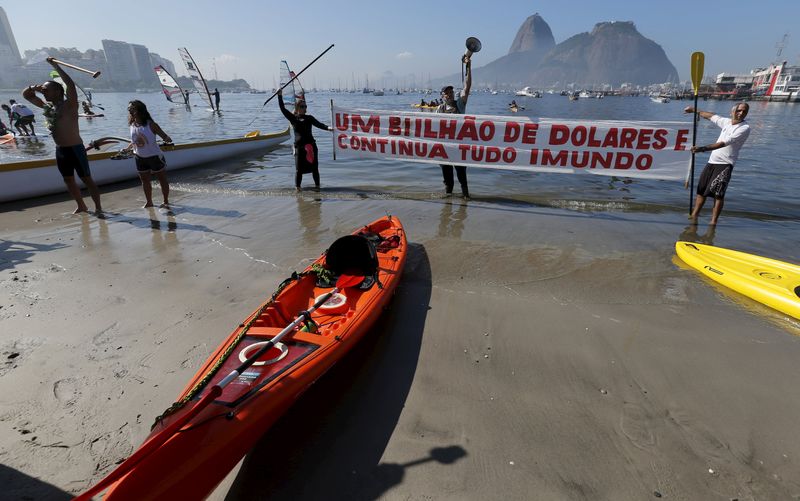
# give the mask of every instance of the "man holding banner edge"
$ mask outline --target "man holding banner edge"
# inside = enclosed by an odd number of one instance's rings
[[[740,150],[750,133],[750,128],[745,119],[749,111],[749,104],[740,102],[731,109],[731,119],[725,118],[713,113],[696,109],[692,106],[685,108],[684,113],[692,113],[697,112],[699,116],[709,120],[722,129],[717,141],[709,145],[692,147],[692,153],[712,151],[710,158],[701,175],[697,188],[694,208],[690,216],[691,220],[696,221],[707,197],[713,196],[715,200],[712,212],[711,225],[716,225],[724,204],[724,196],[731,177],[733,168]]]

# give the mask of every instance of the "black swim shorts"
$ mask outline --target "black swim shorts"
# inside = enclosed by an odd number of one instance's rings
[[[91,176],[88,158],[84,147],[81,143],[80,145],[68,146],[64,147],[60,146],[56,147],[56,160],[58,169],[63,177],[73,177],[77,173],[78,177],[82,178]]]
[[[16,126],[19,125],[29,125],[35,122],[35,116],[33,115],[29,115],[25,116],[20,116],[16,121],[14,125]]]
[[[714,164],[708,163],[704,169],[699,180],[697,191],[697,195],[705,197],[713,196],[716,199],[723,199],[732,175],[733,166],[729,164]]]
[[[135,156],[136,167],[138,172],[143,172],[147,171],[154,172],[158,172],[162,170],[166,167],[166,162],[163,156],[159,155],[148,157],[143,157]]]

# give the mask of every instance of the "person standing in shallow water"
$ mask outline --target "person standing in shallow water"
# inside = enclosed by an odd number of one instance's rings
[[[740,102],[731,109],[731,118],[725,118],[710,112],[697,110],[698,115],[709,120],[722,129],[716,143],[704,146],[695,146],[691,149],[694,153],[711,151],[712,153],[702,173],[697,187],[695,203],[690,219],[696,222],[707,197],[711,196],[715,198],[710,225],[716,225],[723,208],[725,194],[732,175],[732,171],[737,160],[741,148],[749,136],[750,128],[745,119],[749,111],[749,104]],[[691,106],[684,109],[684,113],[692,113],[696,110]]]
[[[217,88],[215,88],[213,93],[212,94],[215,100],[215,108],[218,112],[219,110],[220,98],[220,94]]]
[[[294,152],[296,163],[295,185],[296,191],[301,191],[302,174],[311,173],[314,181],[316,190],[320,190],[320,177],[318,169],[318,149],[312,133],[312,126],[328,131],[332,130],[312,116],[306,114],[307,106],[304,100],[296,100],[294,113],[289,112],[286,108],[282,96],[282,90],[278,90],[278,103],[281,111],[293,127],[295,139],[294,144]]]
[[[471,73],[471,60],[465,55],[462,59],[465,64],[466,74],[464,88],[460,93],[458,99],[455,98],[453,86],[448,85],[441,89],[442,103],[438,107],[436,113],[442,113],[465,114],[467,102],[470,93],[472,76]],[[457,178],[461,187],[463,198],[469,200],[470,198],[467,179],[466,166],[457,166],[441,164],[441,168],[445,187],[445,192],[447,196],[451,195],[454,187],[453,170],[455,168]]]
[[[74,213],[89,212],[74,177],[76,172],[87,188],[95,205],[95,213],[102,216],[102,210],[99,191],[91,176],[89,164],[85,146],[79,132],[78,114],[79,104],[76,86],[73,80],[52,57],[46,59],[56,70],[66,86],[66,90],[56,81],[48,81],[40,85],[32,85],[23,90],[23,97],[35,106],[43,108],[48,128],[51,132],[56,148],[56,160],[58,169],[61,174],[69,192],[73,197],[78,206]],[[37,96],[37,92],[44,96],[45,102]]]
[[[128,110],[129,114],[128,123],[130,127],[131,144],[126,150],[133,148],[136,166],[142,185],[146,200],[144,208],[153,207],[152,194],[152,175],[156,176],[160,184],[163,198],[163,202],[159,207],[169,207],[169,185],[166,173],[166,162],[155,136],[159,136],[167,143],[172,143],[172,140],[151,117],[144,103],[138,100],[134,100],[129,103]]]

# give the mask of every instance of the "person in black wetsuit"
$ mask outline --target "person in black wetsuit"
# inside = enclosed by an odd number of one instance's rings
[[[316,190],[320,190],[320,178],[318,168],[318,149],[312,133],[312,126],[328,131],[332,130],[312,116],[306,114],[306,103],[302,100],[296,101],[294,114],[285,107],[281,90],[278,90],[278,103],[281,111],[293,127],[295,139],[294,144],[294,150],[296,165],[295,186],[297,191],[301,191],[302,174],[311,173],[314,181]]]

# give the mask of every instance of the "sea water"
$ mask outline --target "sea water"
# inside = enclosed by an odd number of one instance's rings
[[[468,169],[471,195],[476,199],[491,203],[532,204],[591,211],[686,212],[690,197],[680,181],[636,180],[620,177],[492,170],[472,167]],[[800,204],[796,195],[800,184],[800,170],[796,169],[800,150],[796,132],[800,129],[800,103],[752,102],[748,119],[752,133],[741,151],[726,198],[725,213],[761,220],[796,220],[800,215]],[[104,108],[102,118],[80,119],[82,137],[87,141],[104,136],[128,136],[126,104],[132,99],[144,101],[155,121],[178,143],[238,137],[256,129],[265,134],[283,129],[288,123],[280,113],[276,98],[263,107],[267,94],[222,94],[220,114],[211,112],[195,93],[191,96],[192,108],[168,103],[160,92],[146,93],[94,93],[94,102]],[[440,196],[443,191],[440,169],[437,165],[390,160],[333,159],[332,134],[314,128],[319,147],[322,184],[328,196],[427,198]],[[512,115],[507,106],[512,99],[525,108],[514,116],[591,120],[670,121],[691,122],[691,115],[682,112],[692,101],[653,102],[645,96],[570,100],[564,96],[544,94],[540,99],[475,92],[469,97],[468,112],[477,114]],[[241,193],[275,193],[293,189],[294,171],[290,141],[264,156],[233,159],[190,173],[179,174],[187,187],[200,186],[205,190],[229,190]],[[331,125],[331,100],[338,106],[365,109],[415,111],[411,105],[434,96],[415,93],[375,96],[369,94],[316,92],[307,94],[310,114]],[[54,156],[52,139],[46,137],[20,140],[15,148],[0,145],[0,163]],[[699,121],[697,144],[714,143],[720,130],[707,120]],[[699,108],[728,116],[734,102],[709,100],[699,102]],[[708,158],[708,154],[697,155],[696,179]],[[40,113],[36,122],[38,134],[47,133]],[[0,103],[12,98],[22,101],[19,95],[0,93]]]

